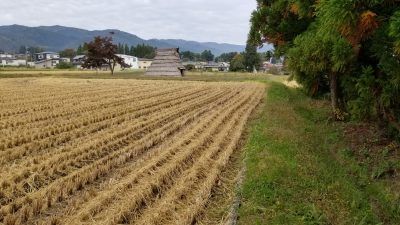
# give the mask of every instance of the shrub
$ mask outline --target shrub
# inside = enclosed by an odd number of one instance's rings
[[[61,62],[55,67],[58,69],[72,69],[74,67],[72,63],[66,62]]]
[[[193,64],[189,64],[185,66],[186,70],[191,71],[195,69],[195,66]]]

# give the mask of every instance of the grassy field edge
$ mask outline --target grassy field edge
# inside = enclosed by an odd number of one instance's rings
[[[345,161],[344,157],[347,147],[343,137],[342,127],[335,123],[329,121],[329,108],[325,101],[311,100],[300,91],[272,82],[265,95],[263,104],[258,117],[249,124],[250,128],[249,138],[245,147],[246,155],[245,162],[246,170],[245,179],[239,194],[243,200],[239,212],[239,224],[394,224],[398,217],[396,207],[392,205],[393,201],[378,200],[384,209],[383,215],[377,215],[376,210],[371,203],[371,196],[386,195],[382,188],[376,193],[379,184],[369,184],[365,187],[360,186],[359,177],[361,173],[355,176],[348,175],[355,162]],[[374,187],[375,193],[369,190]]]

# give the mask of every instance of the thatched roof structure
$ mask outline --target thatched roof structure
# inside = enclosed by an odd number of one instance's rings
[[[153,76],[184,76],[185,67],[182,65],[179,54],[179,48],[170,48],[168,49],[157,49],[156,56],[153,61],[151,65],[146,72],[146,75]]]

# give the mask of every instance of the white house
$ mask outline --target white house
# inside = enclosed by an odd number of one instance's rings
[[[27,61],[23,59],[15,59],[5,62],[7,63],[6,65],[18,67],[19,66],[25,66],[27,65]]]
[[[0,58],[12,58],[15,57],[11,54],[0,54]]]
[[[139,62],[138,58],[133,56],[121,54],[117,54],[115,55],[123,59],[126,64],[130,66],[129,70],[130,69],[139,69]]]
[[[56,60],[60,59],[60,55],[58,53],[52,52],[43,52],[39,53],[36,53],[34,56],[34,60],[35,62],[40,61],[53,59]]]
[[[7,54],[0,54],[0,65],[3,66],[26,66],[27,62],[25,59],[19,59],[14,56],[15,55]]]
[[[46,60],[35,62],[35,68],[38,69],[45,69],[49,68],[51,69],[56,67],[60,62],[60,60],[58,59],[50,59]]]
[[[26,60],[18,59],[0,59],[0,65],[3,66],[11,66],[16,67],[21,66],[25,66],[27,65],[27,61]]]
[[[60,56],[58,53],[52,52],[40,52],[42,53],[37,53],[34,55],[35,67],[39,69],[42,68],[55,68],[60,62]]]

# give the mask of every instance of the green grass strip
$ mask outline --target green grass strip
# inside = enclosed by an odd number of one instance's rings
[[[249,139],[246,145],[246,177],[240,194],[243,202],[239,214],[239,224],[361,224],[381,224],[378,218],[373,212],[366,193],[357,186],[357,182],[348,174],[337,158],[337,149],[345,148],[340,136],[340,129],[328,120],[329,107],[322,101],[312,100],[306,97],[301,91],[289,88],[281,84],[271,83],[265,97],[263,105],[258,118],[252,121],[250,130]]]

